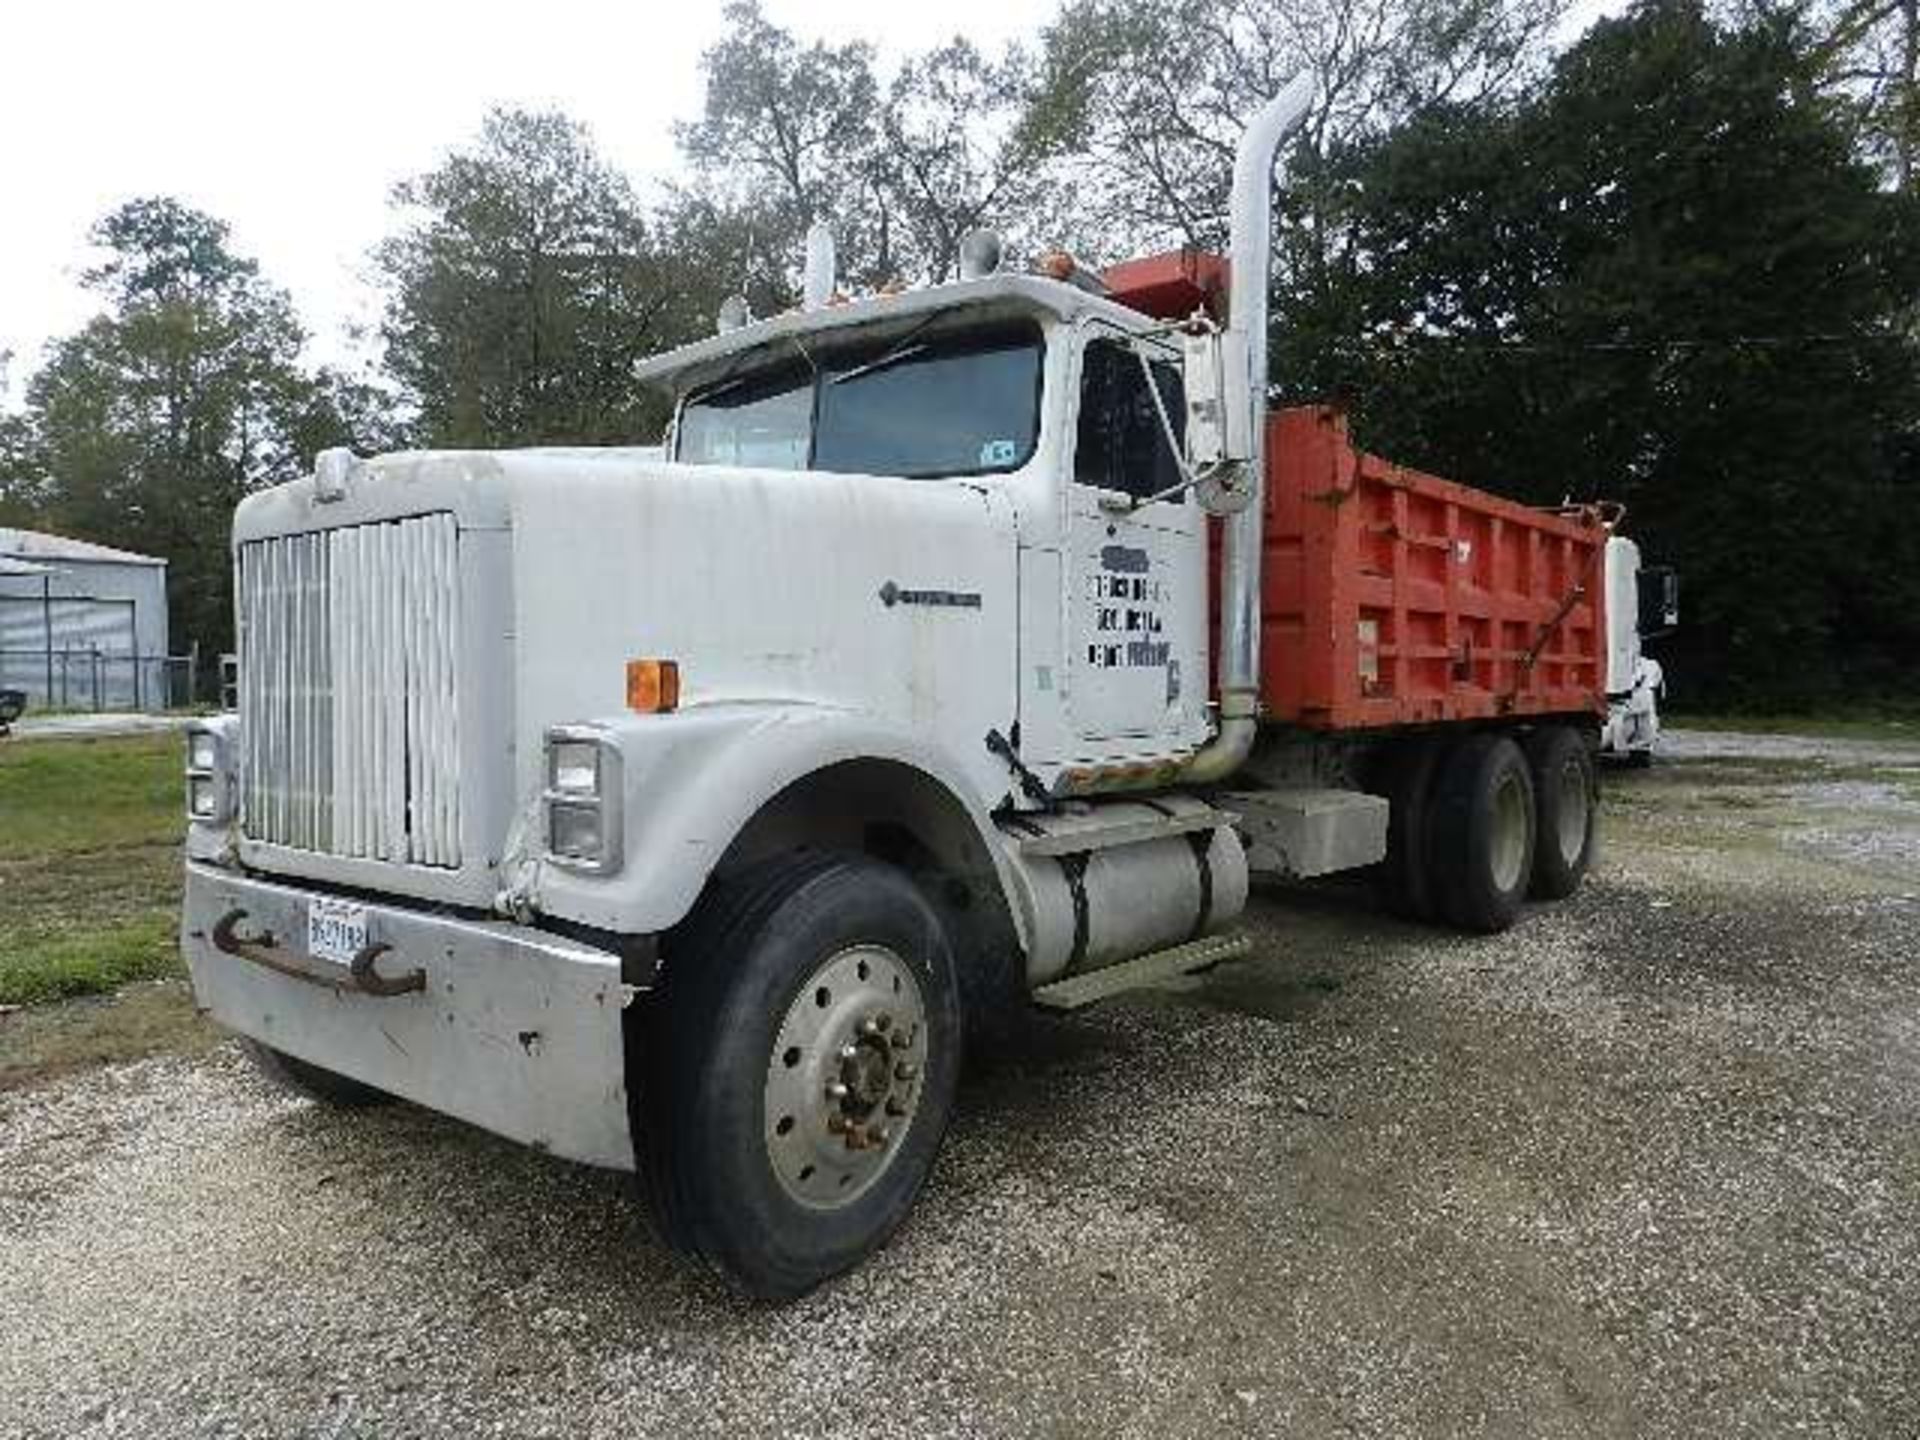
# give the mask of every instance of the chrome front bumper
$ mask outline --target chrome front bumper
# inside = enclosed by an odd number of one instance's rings
[[[461,919],[392,905],[368,903],[368,948],[352,969],[306,955],[308,891],[189,861],[181,936],[198,1005],[220,1024],[286,1053],[531,1146],[574,1160],[624,1170],[635,1168],[627,1105],[623,1012],[633,998],[615,954],[521,925]]]

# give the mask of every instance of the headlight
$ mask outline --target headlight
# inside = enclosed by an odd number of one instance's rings
[[[188,733],[188,770],[206,773],[212,773],[218,764],[218,746],[214,736],[208,732],[194,731]]]
[[[546,737],[547,788],[544,796],[548,859],[558,866],[598,874],[617,872],[622,860],[622,796],[620,751],[602,735],[581,728],[563,727],[549,731]]]
[[[594,742],[556,739],[549,740],[549,788],[556,794],[598,798],[600,794],[600,766],[601,746]]]
[[[567,804],[556,800],[549,803],[549,850],[554,857],[571,862],[597,864],[605,852],[605,838],[601,830],[602,813],[598,805]]]
[[[224,824],[233,816],[232,756],[232,723],[215,722],[191,727],[186,733],[186,807],[189,820],[203,824]]]

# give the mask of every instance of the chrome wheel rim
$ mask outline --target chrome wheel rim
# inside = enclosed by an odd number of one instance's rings
[[[1499,784],[1494,797],[1490,861],[1491,877],[1498,890],[1511,891],[1521,883],[1526,862],[1528,825],[1530,820],[1528,798],[1518,776],[1509,773]]]
[[[1590,795],[1584,768],[1577,760],[1570,760],[1562,769],[1559,777],[1558,840],[1563,861],[1570,866],[1577,863],[1585,845],[1589,817]]]
[[[788,1196],[814,1209],[835,1209],[858,1200],[886,1171],[900,1152],[919,1108],[929,1040],[923,991],[910,966],[891,949],[863,944],[836,953],[816,968],[798,990],[776,1033],[765,1076],[763,1131],[769,1163]]]

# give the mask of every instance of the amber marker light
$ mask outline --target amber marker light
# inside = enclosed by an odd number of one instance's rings
[[[680,675],[677,661],[658,659],[637,659],[626,662],[626,700],[629,710],[648,714],[672,712],[677,709],[680,697]]]

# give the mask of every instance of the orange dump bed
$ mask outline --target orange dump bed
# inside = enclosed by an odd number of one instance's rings
[[[1352,447],[1343,415],[1323,406],[1278,411],[1269,418],[1261,677],[1265,719],[1323,729],[1347,729],[1538,714],[1604,713],[1605,641],[1602,568],[1606,531],[1597,513],[1559,514],[1537,510],[1384,461]]]

